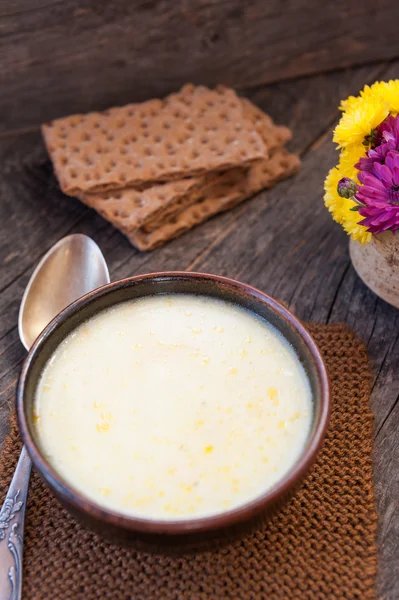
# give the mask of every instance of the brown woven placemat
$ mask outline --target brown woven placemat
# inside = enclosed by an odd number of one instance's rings
[[[372,415],[368,405],[370,372],[365,349],[356,337],[344,326],[310,326],[325,357],[332,382],[333,406],[330,430],[315,467],[295,497],[258,532],[215,552],[208,552],[187,558],[172,558],[154,556],[110,544],[80,526],[59,505],[34,473],[32,478],[27,511],[24,558],[24,600],[90,600],[96,598],[111,600],[131,599],[200,600],[234,599],[247,600],[358,599],[367,600],[375,598],[374,585],[376,569],[376,520],[371,461],[372,433]],[[12,475],[20,445],[15,423],[1,453],[0,490],[3,498]]]

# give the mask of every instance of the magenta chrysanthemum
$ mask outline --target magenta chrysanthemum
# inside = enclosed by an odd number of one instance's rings
[[[396,149],[395,145],[390,141],[368,151],[366,157],[362,157],[356,165],[355,163],[355,167],[361,171],[373,172],[374,167],[376,163],[384,164],[387,156],[388,152],[395,151]]]
[[[397,117],[390,115],[377,127],[377,131],[380,137],[379,144],[384,142],[388,143],[392,142],[395,146],[395,150],[399,150],[399,121]]]
[[[359,214],[364,217],[360,224],[368,228],[368,231],[372,233],[382,233],[383,231],[390,230],[394,233],[399,229],[399,152],[396,150],[389,150],[386,155],[383,163],[375,161],[370,171],[367,163],[367,169],[359,171],[358,178],[362,185],[358,187],[358,191],[355,195],[356,200],[362,205],[359,209]],[[387,145],[394,141],[391,139],[380,147]]]

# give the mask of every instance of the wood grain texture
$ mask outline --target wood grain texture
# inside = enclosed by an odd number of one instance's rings
[[[399,56],[399,42],[396,19],[391,17],[397,9],[397,0],[339,0],[323,3],[318,0],[297,0],[288,2],[256,0],[249,2],[241,0],[143,0],[129,1],[87,0],[83,3],[76,0],[34,0],[3,0],[0,5],[0,79],[2,83],[0,102],[0,131],[25,128],[64,115],[162,95],[189,81],[210,84],[223,83],[242,88],[316,72]]]
[[[16,378],[25,353],[19,341],[16,325],[19,304],[24,288],[37,261],[56,240],[71,231],[82,232],[92,236],[104,252],[113,279],[150,271],[175,269],[202,270],[238,278],[259,287],[280,299],[305,320],[322,322],[345,322],[367,343],[374,370],[372,402],[376,418],[375,465],[377,501],[380,518],[379,544],[380,552],[379,597],[388,600],[399,599],[399,548],[397,542],[399,530],[399,376],[399,312],[374,296],[357,277],[349,261],[347,238],[339,226],[333,223],[322,202],[322,185],[326,172],[337,159],[330,133],[338,114],[336,108],[340,99],[378,77],[399,77],[399,66],[396,62],[389,68],[378,65],[280,83],[247,92],[248,96],[271,114],[277,123],[290,124],[295,134],[290,147],[303,155],[303,168],[297,177],[261,194],[240,208],[214,219],[153,253],[140,254],[130,246],[123,236],[93,212],[59,192],[38,132],[3,137],[0,141],[0,435],[4,436],[10,407],[13,403]]]

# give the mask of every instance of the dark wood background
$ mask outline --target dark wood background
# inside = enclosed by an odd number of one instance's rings
[[[371,402],[375,416],[374,464],[379,525],[379,557],[378,596],[385,600],[399,600],[399,311],[380,300],[363,285],[351,266],[346,235],[331,219],[322,202],[324,176],[337,157],[331,138],[340,99],[377,79],[399,78],[399,62],[388,60],[399,54],[396,0],[320,3],[315,0],[246,2],[214,0],[132,2],[10,1],[0,3],[1,120],[0,154],[0,440],[5,436],[14,399],[16,380],[25,352],[20,342],[16,325],[20,299],[36,263],[52,244],[69,232],[82,232],[94,238],[104,252],[113,279],[158,270],[201,270],[241,279],[282,300],[304,320],[324,323],[345,322],[367,345],[374,372]],[[38,130],[38,123],[54,116],[139,99],[174,88],[186,80],[232,83],[279,122],[291,126],[295,135],[290,147],[304,159],[299,175],[262,194],[242,206],[210,221],[153,253],[139,254],[110,224],[75,200],[60,193]],[[319,72],[356,63],[369,63],[328,73]],[[264,85],[285,76],[292,80]]]
[[[87,0],[0,0],[0,131],[25,128],[65,114],[104,108],[118,103],[162,95],[189,81],[211,84],[225,83],[241,89],[307,74],[399,57],[398,16],[398,0]]]

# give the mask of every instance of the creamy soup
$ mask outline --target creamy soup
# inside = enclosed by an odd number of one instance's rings
[[[292,348],[276,330],[254,314],[232,304],[202,296],[173,294],[154,296],[122,303],[95,316],[81,325],[62,342],[44,369],[37,389],[35,405],[35,424],[41,446],[51,464],[69,484],[99,504],[115,511],[140,518],[171,520],[202,517],[223,512],[253,500],[283,477],[299,457],[308,437],[312,418],[312,400],[307,376]]]

